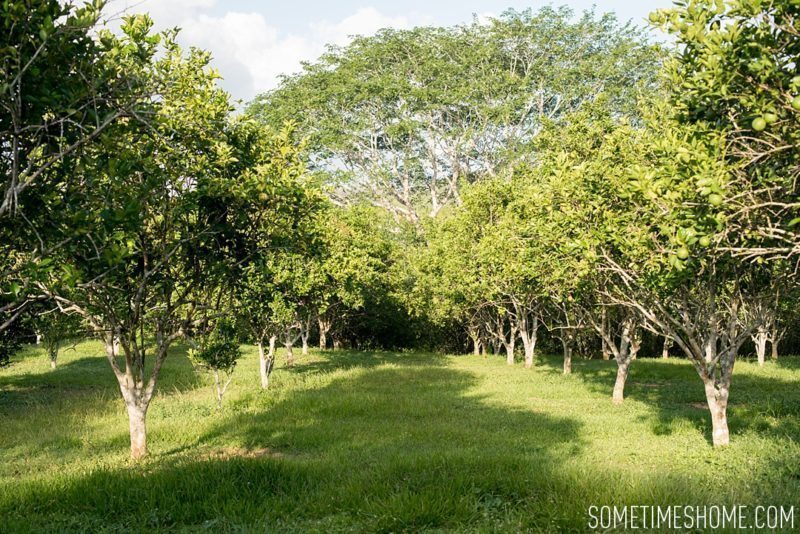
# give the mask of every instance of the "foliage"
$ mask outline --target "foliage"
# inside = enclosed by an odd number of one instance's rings
[[[692,125],[705,138],[720,138],[725,150],[721,155],[731,166],[731,173],[720,186],[726,191],[714,191],[707,199],[713,204],[724,203],[730,206],[732,233],[738,237],[730,246],[741,258],[795,258],[800,252],[797,176],[800,171],[800,128],[800,74],[796,60],[800,52],[799,32],[800,6],[797,2],[766,2],[758,0],[739,0],[732,2],[693,0],[670,9],[658,10],[650,18],[675,36],[681,52],[668,66],[667,74],[674,88],[673,103],[680,121]]]
[[[318,62],[306,65],[300,74],[284,79],[280,87],[255,99],[247,111],[269,124],[279,124],[288,118],[298,120],[300,132],[309,138],[313,167],[331,180],[336,197],[345,201],[363,198],[405,220],[418,222],[425,213],[435,216],[447,204],[460,204],[462,186],[489,176],[507,174],[515,163],[532,159],[528,145],[546,119],[560,116],[593,100],[599,92],[606,92],[611,108],[619,111],[632,109],[637,89],[652,83],[659,55],[636,28],[620,24],[610,15],[597,16],[591,12],[575,18],[569,9],[544,8],[539,11],[509,11],[486,23],[476,20],[470,24],[448,28],[425,27],[402,31],[382,30],[376,36],[358,38],[345,48],[332,47]]]

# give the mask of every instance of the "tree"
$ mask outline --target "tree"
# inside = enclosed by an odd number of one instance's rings
[[[189,354],[190,359],[198,366],[207,370],[212,373],[215,381],[216,397],[218,407],[222,408],[222,399],[231,381],[238,360],[241,356],[240,346],[234,322],[225,316],[215,319],[215,324],[209,333],[200,334],[200,343],[194,348],[190,349]]]
[[[242,142],[236,144],[247,148],[236,153],[236,164],[244,174],[256,170],[255,176],[271,176],[271,181],[261,183],[261,187],[256,193],[260,200],[281,199],[285,201],[260,206],[247,214],[246,226],[249,232],[245,249],[247,253],[239,262],[233,287],[237,321],[252,341],[256,343],[259,353],[259,369],[262,388],[267,389],[274,362],[275,346],[279,332],[273,306],[273,298],[279,292],[271,265],[276,255],[292,250],[303,251],[315,233],[317,212],[324,208],[322,197],[316,186],[305,178],[305,166],[301,160],[302,144],[296,141],[292,124],[285,125],[276,135],[250,121],[245,121],[241,130]]]
[[[76,340],[85,332],[78,316],[60,313],[57,308],[38,313],[35,318],[36,332],[41,335],[42,342],[47,352],[50,361],[51,369],[56,369],[59,352],[62,346],[71,339]]]
[[[539,11],[509,11],[485,24],[475,19],[471,24],[448,28],[427,27],[401,31],[384,29],[374,36],[357,38],[345,48],[332,47],[315,63],[305,65],[301,73],[284,79],[278,88],[255,99],[247,111],[269,124],[279,124],[287,119],[298,120],[300,133],[308,136],[314,169],[326,172],[338,202],[366,200],[393,213],[396,218],[418,223],[425,214],[435,217],[448,204],[460,205],[463,185],[509,172],[518,161],[532,159],[528,144],[539,131],[544,120],[560,116],[591,100],[602,91],[614,96],[608,102],[617,110],[629,109],[634,102],[632,89],[640,79],[653,77],[659,57],[637,28],[618,24],[613,16],[587,13],[577,19],[569,9],[544,8]]]
[[[669,120],[670,112],[663,103],[653,111],[659,118],[649,120],[649,142],[642,145],[645,164],[631,169],[631,189],[640,207],[639,224],[650,235],[649,254],[625,257],[624,264],[610,257],[605,258],[609,270],[614,276],[613,302],[634,309],[651,329],[672,339],[694,365],[704,384],[713,427],[714,446],[728,445],[727,407],[734,364],[741,345],[759,325],[761,318],[745,312],[771,296],[772,269],[767,264],[742,262],[735,252],[737,245],[747,238],[739,233],[731,215],[735,207],[717,202],[716,195],[736,195],[737,183],[726,181],[728,167],[724,137],[710,133],[706,128]]]
[[[257,223],[272,218],[292,224],[293,212],[283,207],[296,205],[295,168],[287,168],[269,152],[260,151],[256,124],[228,118],[231,108],[226,94],[215,86],[216,74],[208,68],[209,55],[193,48],[187,55],[174,43],[174,31],[150,38],[151,20],[145,16],[125,17],[120,38],[104,32],[99,39],[122,51],[115,58],[119,71],[132,72],[152,86],[155,95],[141,121],[124,121],[105,131],[98,144],[87,147],[80,155],[84,170],[65,195],[68,240],[54,255],[61,273],[36,283],[43,293],[56,301],[64,312],[80,314],[96,334],[105,338],[108,358],[128,410],[133,459],[146,455],[145,419],[161,369],[172,344],[217,314],[243,261],[252,254],[254,244],[269,243],[269,227]],[[296,148],[287,142],[276,150],[290,155]],[[114,338],[118,338],[123,354],[113,351]]]
[[[358,313],[378,314],[376,307],[365,310],[366,304],[372,299],[382,300],[390,290],[391,285],[390,274],[394,264],[394,249],[389,222],[382,211],[365,204],[357,204],[329,209],[320,218],[320,246],[314,259],[318,264],[312,292],[313,305],[318,327],[320,349],[326,349],[329,334],[339,337],[347,327],[348,320]]]

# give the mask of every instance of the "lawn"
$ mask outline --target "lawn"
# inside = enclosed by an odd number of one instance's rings
[[[256,351],[247,346],[221,410],[216,407],[209,377],[194,372],[182,349],[169,356],[148,417],[149,459],[136,465],[129,462],[127,422],[120,395],[99,343],[86,342],[64,352],[55,372],[40,349],[26,348],[0,376],[0,531],[114,530],[341,531],[466,530],[470,531],[585,530],[589,504],[800,504],[800,360],[788,357],[760,369],[750,361],[737,363],[729,413],[732,446],[720,451],[710,447],[710,423],[700,380],[686,360],[637,360],[632,367],[624,406],[613,407],[610,400],[615,363],[577,359],[572,376],[562,376],[558,357],[540,357],[532,370],[506,366],[502,357],[442,356],[421,353],[329,352],[301,356],[295,369],[286,369],[281,356],[269,392],[259,389]]]

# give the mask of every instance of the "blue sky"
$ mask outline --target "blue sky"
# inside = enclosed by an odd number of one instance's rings
[[[257,94],[274,87],[280,74],[296,72],[300,67],[300,62],[317,59],[327,43],[346,44],[352,34],[368,35],[383,27],[406,28],[421,25],[451,25],[469,21],[473,15],[486,16],[496,15],[509,8],[522,9],[565,4],[579,12],[595,5],[598,12],[615,12],[620,20],[643,24],[649,12],[660,7],[668,7],[671,0],[616,0],[597,2],[590,0],[564,0],[553,2],[502,0],[405,0],[401,2],[384,0],[344,0],[324,2],[300,2],[264,0],[112,0],[108,12],[115,13],[124,10],[151,13],[159,28],[178,26],[182,28],[181,40],[183,44],[197,46],[212,51],[215,66],[225,78],[221,85],[236,99],[249,100]]]

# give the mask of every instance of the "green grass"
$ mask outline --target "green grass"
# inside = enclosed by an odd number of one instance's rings
[[[469,531],[584,530],[590,504],[800,504],[800,362],[789,357],[760,369],[750,362],[737,363],[729,413],[732,446],[713,451],[701,382],[687,361],[639,360],[633,363],[624,406],[612,407],[610,397],[615,370],[614,362],[577,360],[573,376],[561,376],[559,357],[541,357],[533,370],[505,366],[504,359],[412,353],[314,353],[300,358],[295,369],[277,368],[269,392],[258,389],[257,355],[247,346],[221,411],[216,408],[209,377],[194,373],[182,349],[168,358],[148,419],[150,458],[139,464],[129,463],[127,421],[118,390],[99,343],[87,342],[63,353],[58,370],[52,371],[42,350],[28,347],[0,377],[0,531],[118,530],[225,531],[345,531],[464,530]]]

